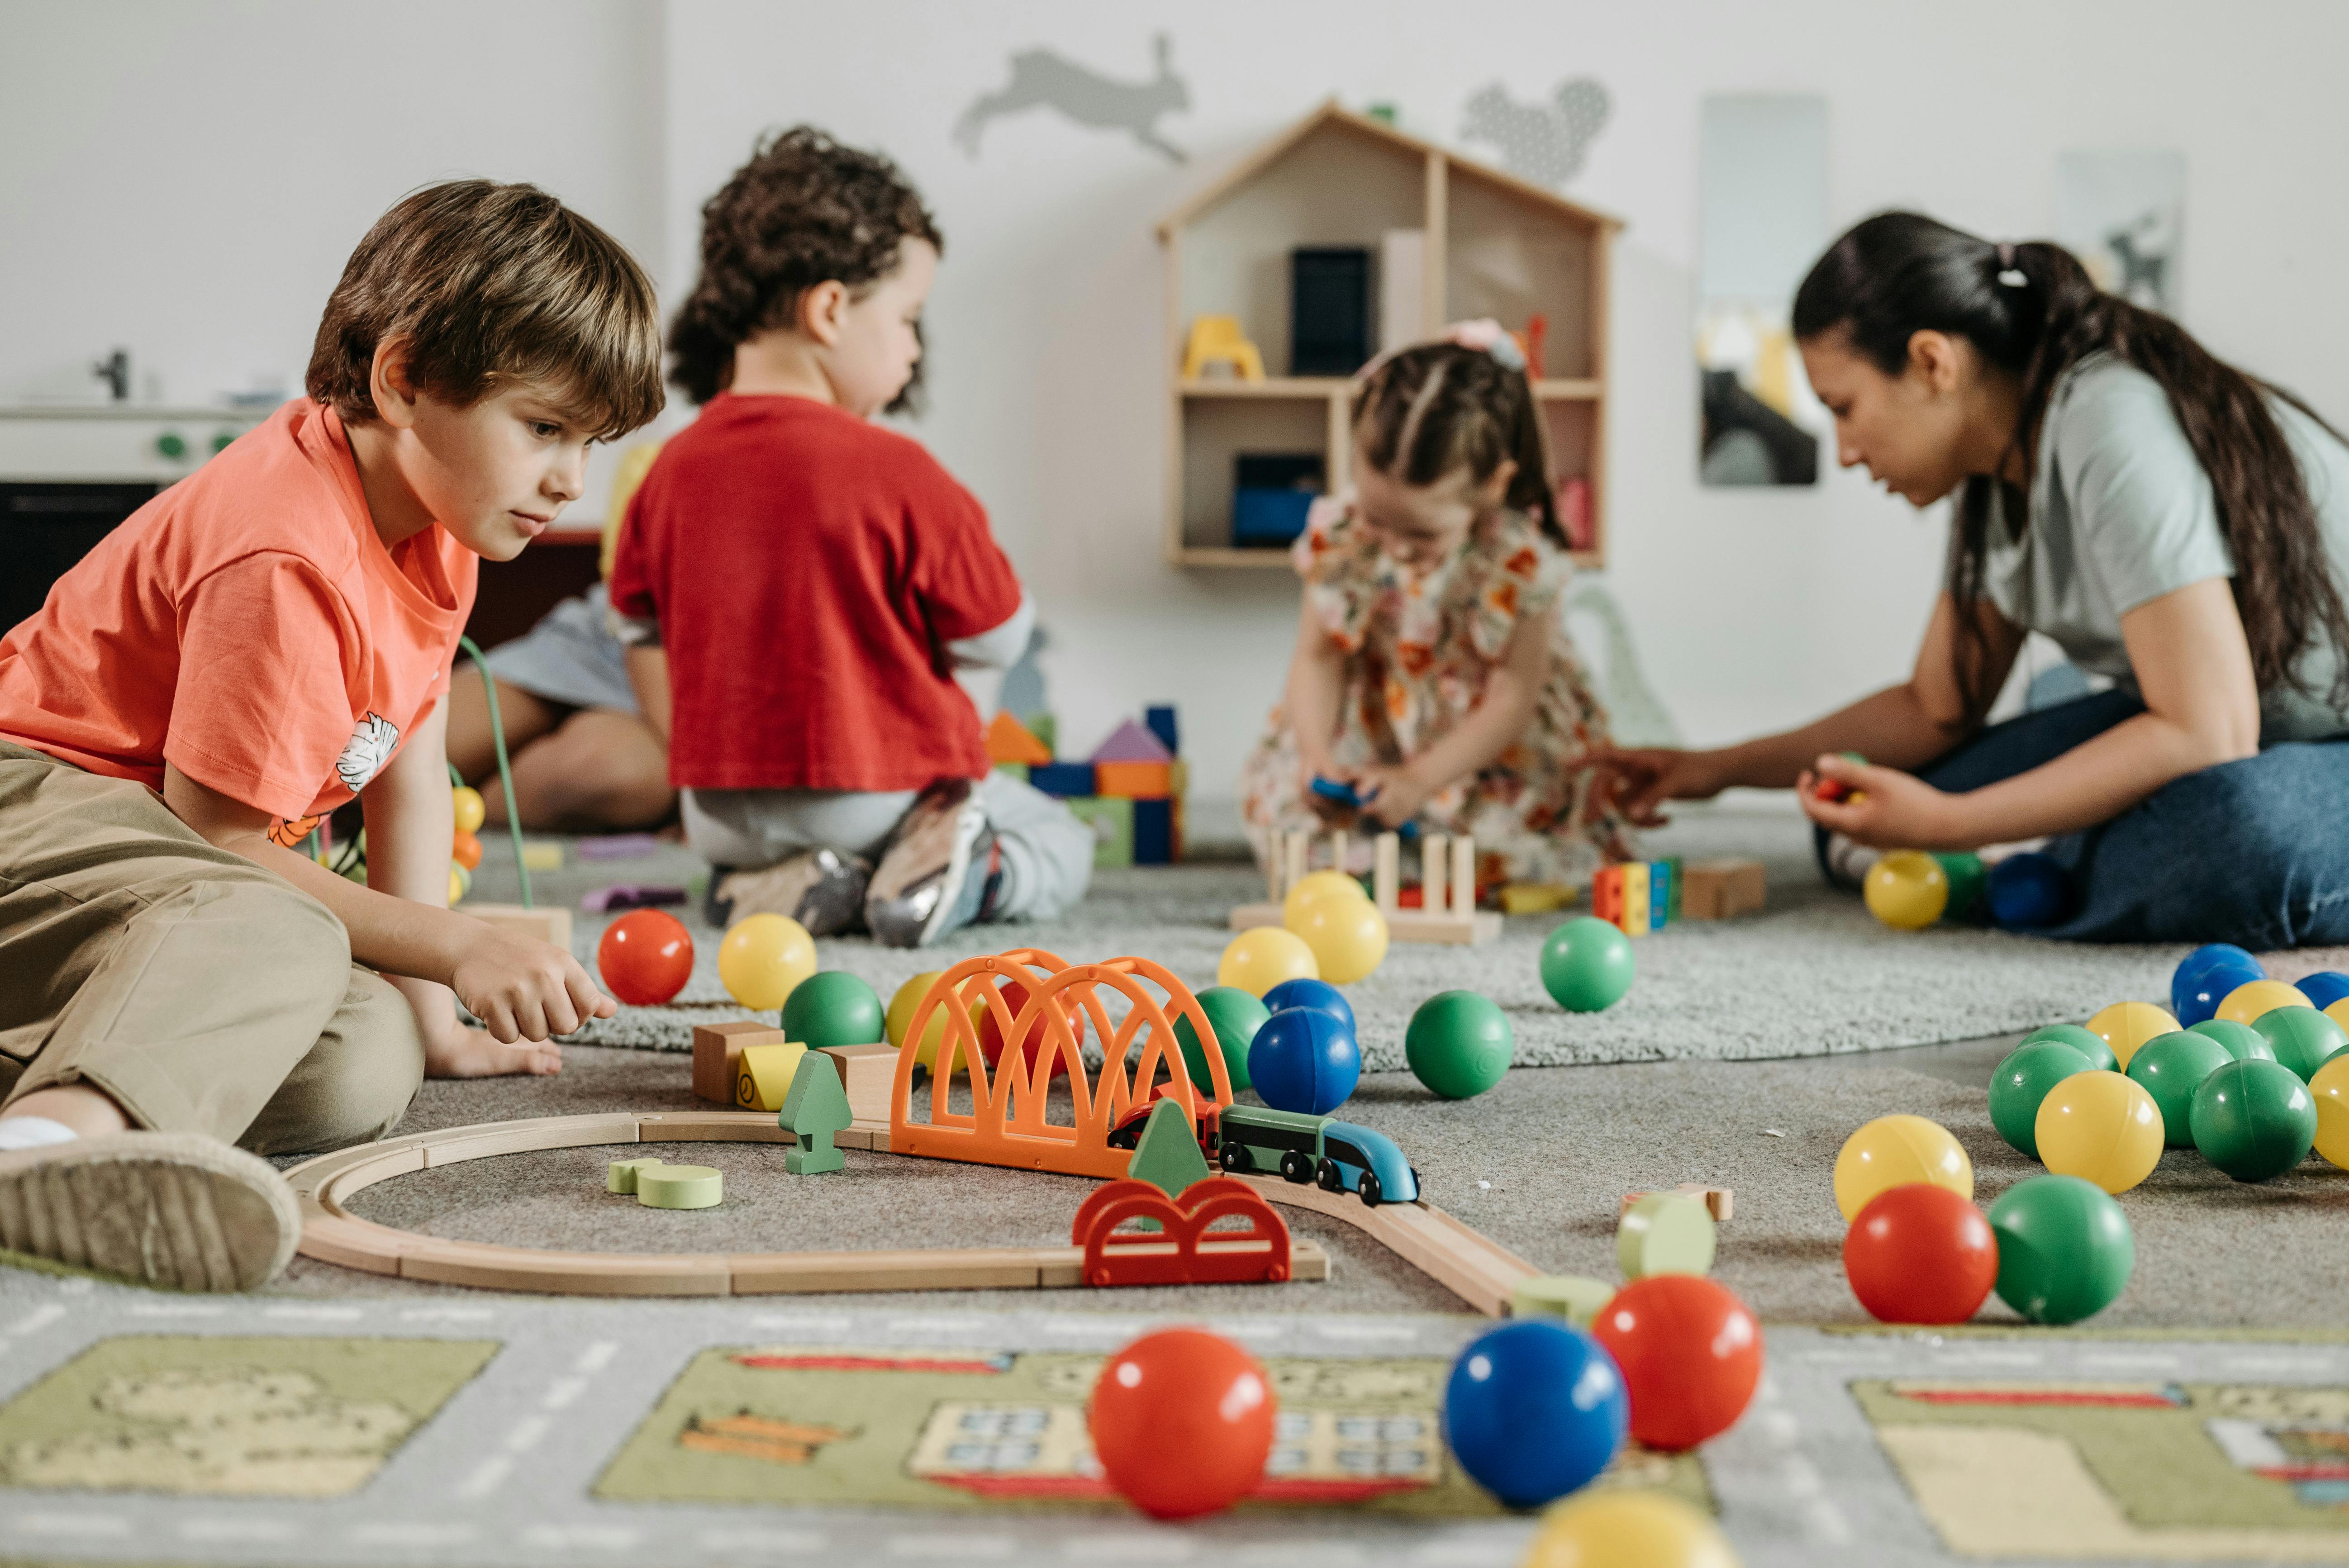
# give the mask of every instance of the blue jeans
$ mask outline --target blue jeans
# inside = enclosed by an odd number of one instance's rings
[[[2349,942],[2349,740],[2265,746],[2256,756],[2178,778],[2106,823],[2051,840],[2044,850],[2072,875],[2075,904],[2071,917],[2037,934],[2059,939],[2109,942],[2230,942],[2258,951]],[[2137,697],[2115,690],[2083,697],[1990,727],[1918,772],[1923,780],[1945,791],[1966,792],[2037,768],[2145,710]]]

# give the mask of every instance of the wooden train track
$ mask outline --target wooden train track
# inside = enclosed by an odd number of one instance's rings
[[[691,1141],[791,1142],[772,1116],[750,1112],[601,1113],[493,1123],[412,1135],[322,1155],[286,1171],[303,1208],[302,1256],[388,1276],[501,1290],[571,1295],[687,1296],[953,1289],[1030,1289],[1081,1286],[1081,1247],[684,1254],[575,1253],[443,1240],[378,1224],[348,1213],[344,1202],[369,1185],[419,1171],[512,1153],[605,1145]],[[1484,1314],[1506,1315],[1512,1286],[1536,1270],[1440,1210],[1423,1204],[1364,1205],[1354,1196],[1254,1175],[1246,1179],[1268,1200],[1337,1218],[1359,1229]],[[1329,1254],[1315,1242],[1292,1240],[1292,1278],[1328,1278]],[[840,1147],[889,1151],[888,1125],[863,1119],[836,1138]]]

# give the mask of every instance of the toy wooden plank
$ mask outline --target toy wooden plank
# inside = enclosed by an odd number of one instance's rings
[[[1269,1202],[1311,1210],[1358,1228],[1480,1311],[1494,1316],[1506,1316],[1515,1284],[1539,1273],[1532,1265],[1432,1205],[1387,1203],[1369,1208],[1351,1193],[1329,1193],[1313,1184],[1292,1184],[1278,1176],[1243,1175]]]
[[[428,1151],[424,1146],[417,1145],[385,1151],[373,1158],[352,1161],[329,1172],[313,1185],[306,1195],[331,1208],[339,1208],[348,1197],[378,1182],[426,1169]]]
[[[573,936],[572,911],[561,905],[526,909],[518,904],[469,903],[459,905],[455,911],[502,928],[533,937],[569,951]]]
[[[1073,1288],[1082,1286],[1083,1249],[1072,1247],[928,1250],[891,1253],[823,1253],[735,1256],[733,1260],[735,1295],[1007,1288]],[[1292,1241],[1292,1280],[1327,1280],[1330,1267],[1328,1253],[1318,1243]]]
[[[491,1124],[441,1133],[426,1150],[427,1167],[437,1167],[502,1154],[594,1145],[637,1142],[637,1116],[633,1113],[612,1113],[601,1115],[546,1118]]]
[[[890,1118],[898,1049],[884,1043],[823,1047],[823,1054],[834,1059],[853,1115],[861,1120],[878,1120],[885,1125]]]
[[[683,1112],[641,1113],[636,1117],[639,1142],[689,1141],[730,1141],[787,1143],[795,1142],[793,1136],[781,1128],[775,1113],[749,1111],[690,1111]]]
[[[1465,914],[1440,913],[1431,914],[1423,911],[1402,908],[1387,913],[1390,938],[1395,941],[1437,944],[1471,945],[1499,938],[1503,929],[1503,915],[1491,912],[1475,912]]]
[[[419,1237],[398,1259],[400,1277],[508,1291],[587,1295],[724,1295],[731,1293],[730,1260],[717,1255],[657,1255],[547,1252]]]
[[[424,1240],[331,1212],[306,1197],[301,1201],[302,1222],[300,1251],[305,1255],[356,1270],[393,1276],[399,1274],[398,1259],[412,1243]]]

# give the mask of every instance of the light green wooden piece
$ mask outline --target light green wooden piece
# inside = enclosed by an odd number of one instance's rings
[[[845,1157],[835,1146],[835,1134],[851,1127],[854,1117],[832,1057],[812,1049],[802,1057],[779,1115],[780,1128],[793,1134],[797,1142],[785,1155],[785,1171],[792,1174],[811,1174],[843,1170]]]
[[[612,1161],[607,1167],[607,1190],[610,1193],[633,1195],[638,1191],[638,1174],[647,1168],[659,1166],[664,1162],[657,1158],[646,1157]]]
[[[1617,1287],[1600,1280],[1585,1276],[1541,1275],[1521,1280],[1512,1290],[1511,1315],[1518,1317],[1543,1315],[1561,1317],[1576,1326],[1588,1329],[1616,1293]]]
[[[1663,1274],[1706,1274],[1715,1255],[1715,1224],[1701,1198],[1678,1192],[1653,1192],[1640,1199],[1622,1216],[1618,1232],[1618,1262],[1627,1282]]]
[[[719,1205],[723,1196],[722,1173],[716,1169],[699,1166],[658,1164],[640,1170],[636,1174],[636,1193],[640,1205],[667,1210],[696,1210]]]

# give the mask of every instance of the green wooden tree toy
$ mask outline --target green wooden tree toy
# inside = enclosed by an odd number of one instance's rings
[[[1127,1171],[1128,1178],[1148,1181],[1174,1199],[1193,1183],[1214,1174],[1198,1145],[1194,1123],[1178,1101],[1169,1099],[1158,1101],[1144,1124]],[[1137,1222],[1140,1230],[1154,1231],[1161,1228],[1156,1221],[1145,1219]]]
[[[808,1050],[801,1059],[780,1112],[780,1127],[794,1135],[798,1143],[785,1154],[785,1171],[792,1174],[811,1174],[843,1170],[845,1157],[835,1146],[834,1134],[850,1127],[854,1119],[850,1105],[832,1060],[818,1050]]]

